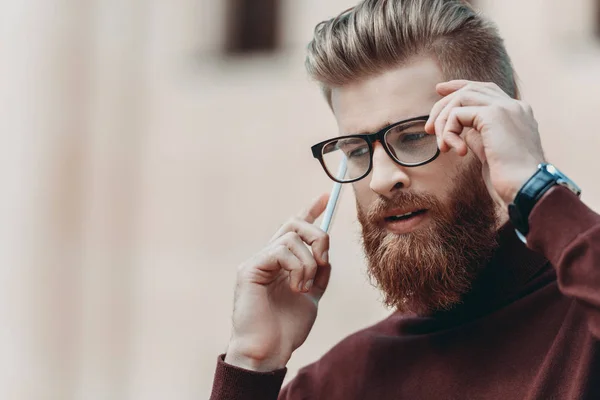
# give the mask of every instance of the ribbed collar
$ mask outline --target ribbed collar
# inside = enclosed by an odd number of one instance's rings
[[[471,291],[464,299],[465,305],[473,301],[495,304],[502,300],[515,295],[537,274],[549,263],[542,255],[529,249],[518,237],[512,224],[508,221],[498,232],[498,246],[489,262],[474,283]]]

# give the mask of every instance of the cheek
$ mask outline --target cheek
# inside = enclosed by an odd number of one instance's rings
[[[434,196],[445,204],[450,198],[455,183],[458,179],[462,163],[466,160],[450,152],[442,155],[434,162],[421,168],[421,167],[416,168],[412,176],[412,185],[416,192],[426,193]]]
[[[370,205],[375,199],[376,195],[370,188],[369,184],[370,176],[369,176],[353,184],[352,185],[357,205],[363,210],[366,211],[368,210]]]
[[[464,157],[458,156],[454,151],[444,154],[448,157],[443,158],[437,167],[436,176],[431,180],[435,182],[436,187],[432,193],[445,203],[452,200],[452,196],[456,196],[457,185],[464,185],[464,174],[470,174],[469,169],[474,166],[473,163],[478,163],[478,159],[471,153]],[[470,187],[464,187],[460,190],[468,190]]]

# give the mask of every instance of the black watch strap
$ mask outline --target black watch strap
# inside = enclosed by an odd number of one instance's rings
[[[529,216],[536,204],[545,193],[551,188],[556,185],[560,185],[564,186],[578,196],[581,194],[581,189],[570,179],[551,164],[540,164],[537,171],[533,175],[523,186],[517,194],[513,202],[509,206],[509,216],[512,223],[521,237],[525,242],[525,237],[529,232]]]
[[[522,187],[515,198],[512,204],[509,205],[509,214],[511,221],[517,230],[524,236],[528,235],[529,229],[528,219],[530,214],[538,200],[552,187],[556,184],[556,177],[542,168],[538,168],[536,172]]]

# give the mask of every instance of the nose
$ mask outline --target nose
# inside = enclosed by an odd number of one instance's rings
[[[405,189],[410,186],[410,178],[406,172],[406,168],[396,163],[387,153],[380,142],[373,143],[374,148],[373,155],[373,162],[371,174],[370,189],[380,195],[391,199],[398,190]]]

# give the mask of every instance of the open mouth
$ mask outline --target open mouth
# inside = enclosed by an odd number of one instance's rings
[[[419,210],[400,215],[396,215],[387,217],[385,219],[386,222],[390,222],[403,221],[408,220],[414,217],[424,214],[427,210],[423,209]]]

